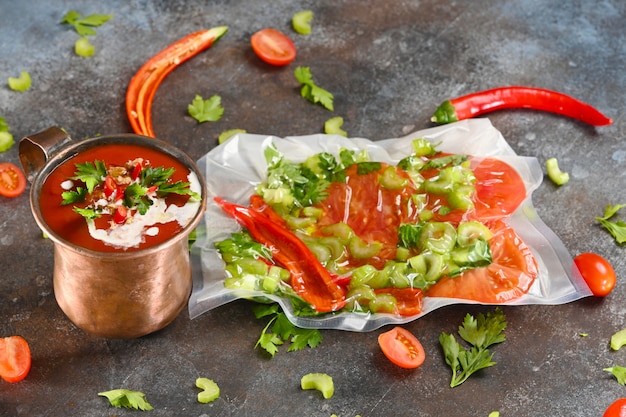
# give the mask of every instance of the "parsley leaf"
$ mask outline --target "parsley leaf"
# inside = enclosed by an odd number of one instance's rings
[[[316,85],[312,79],[312,75],[308,67],[297,67],[294,73],[295,77],[302,85],[300,92],[302,97],[315,104],[319,104],[328,110],[333,111],[334,107],[333,103],[334,97],[332,93]]]
[[[77,169],[74,177],[71,177],[71,179],[83,181],[85,184],[89,193],[92,193],[95,187],[101,183],[102,183],[107,174],[106,166],[103,161],[96,160],[95,163],[88,162],[75,164]]]
[[[277,303],[270,304],[259,304],[254,306],[253,310],[257,318],[268,317],[272,317],[263,330],[261,335],[256,344],[255,348],[260,346],[273,357],[278,351],[278,346],[282,345],[289,341],[288,352],[301,350],[307,347],[313,348],[319,345],[322,340],[322,336],[319,330],[315,329],[306,329],[300,328],[291,323],[285,314],[281,312]]]
[[[84,202],[88,191],[83,187],[77,187],[75,191],[67,191],[62,193],[62,199],[61,205],[67,205],[72,204],[78,202]]]
[[[614,206],[608,205],[605,209],[603,217],[596,217],[596,220],[613,236],[617,243],[621,244],[626,243],[626,222],[621,220],[617,221],[612,221],[608,219],[612,218],[621,208],[626,207],[626,204],[619,204]]]
[[[147,195],[148,189],[145,187],[137,183],[131,183],[124,191],[124,206],[131,208],[136,207],[138,212],[142,215],[146,214],[147,211],[153,202]]]
[[[603,370],[608,372],[612,374],[612,375],[616,377],[617,381],[620,385],[626,385],[626,367],[618,366],[612,366],[614,367],[604,368]]]
[[[193,198],[200,199],[199,193],[192,191],[189,187],[189,183],[187,182],[179,181],[175,183],[166,183],[159,186],[157,193],[160,197],[171,193],[181,195],[188,195]]]
[[[74,207],[73,210],[78,214],[82,216],[87,219],[93,219],[97,218],[101,216],[101,215],[102,214],[95,210],[90,208],[86,208]]]
[[[92,36],[96,35],[96,31],[92,27],[97,27],[102,25],[114,17],[112,14],[92,14],[81,18],[81,14],[74,10],[71,10],[65,14],[60,23],[71,25],[81,37]]]
[[[467,313],[463,323],[459,328],[458,332],[462,339],[471,345],[470,349],[466,349],[458,343],[454,335],[442,332],[439,339],[444,352],[446,362],[452,369],[451,387],[455,387],[466,381],[471,375],[479,370],[497,364],[492,360],[493,354],[487,349],[492,345],[503,342],[505,338],[503,332],[507,325],[504,314],[498,307],[493,313],[489,313],[485,316],[481,312],[476,318]]]
[[[204,100],[200,95],[196,95],[191,104],[188,105],[188,113],[200,123],[210,121],[214,122],[220,120],[224,112],[224,109],[221,104],[221,97],[217,95],[213,95],[210,99]]]
[[[130,408],[145,411],[152,410],[153,408],[145,398],[145,394],[141,392],[125,389],[116,389],[98,393],[98,395],[108,398],[111,405],[120,408]]]

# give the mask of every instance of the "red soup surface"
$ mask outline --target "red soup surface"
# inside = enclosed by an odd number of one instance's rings
[[[113,245],[92,237],[85,217],[75,211],[76,207],[83,208],[89,205],[89,201],[98,199],[98,195],[104,197],[107,187],[117,191],[112,198],[109,194],[109,200],[117,200],[116,204],[122,206],[125,184],[115,167],[129,167],[124,174],[126,182],[136,176],[143,168],[161,168],[174,170],[166,183],[170,184],[178,182],[188,183],[190,170],[176,159],[162,152],[145,146],[113,143],[98,146],[88,149],[65,161],[49,174],[42,187],[39,202],[42,215],[48,226],[62,238],[74,244],[90,250],[108,252],[120,252],[138,250],[164,242],[184,228],[176,219],[163,223],[157,223],[148,226],[143,230],[151,229],[149,233],[143,233],[139,244],[128,247]],[[87,201],[78,201],[63,205],[63,192],[76,191],[78,187],[86,188],[84,181],[73,179],[77,172],[77,164],[89,163],[96,167],[96,161],[103,163],[107,171],[107,179],[94,187],[93,192],[87,197]],[[139,214],[137,209],[124,210],[127,218],[117,219],[115,209],[110,209],[111,213],[102,215],[94,220],[95,228],[107,230],[135,221],[131,216]],[[189,201],[189,195],[169,193],[161,201],[168,205],[183,206]]]

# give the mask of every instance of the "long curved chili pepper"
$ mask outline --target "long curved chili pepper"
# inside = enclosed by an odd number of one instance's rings
[[[474,117],[492,111],[511,108],[525,108],[550,112],[576,119],[594,126],[601,126],[611,124],[612,120],[590,105],[572,97],[559,92],[538,88],[517,86],[495,88],[470,94],[453,99],[445,101],[439,106],[431,118],[432,122],[444,124]]]
[[[126,111],[132,128],[135,133],[151,137],[155,137],[152,125],[151,107],[156,91],[164,78],[182,63],[208,48],[223,36],[229,28],[222,26],[192,33],[171,44],[148,60],[135,74],[130,81],[126,94]]]
[[[223,210],[249,231],[252,236],[259,242],[269,247],[272,251],[274,259],[291,273],[291,285],[295,292],[314,307],[317,312],[330,312],[340,310],[346,303],[345,289],[336,282],[336,276],[327,270],[304,243],[294,234],[283,225],[271,220],[275,217],[271,207],[266,204],[262,206],[258,201],[253,202],[250,207],[246,207],[232,203],[218,197],[213,198]]]

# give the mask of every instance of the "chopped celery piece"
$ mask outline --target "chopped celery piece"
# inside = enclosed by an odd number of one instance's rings
[[[449,222],[430,222],[425,224],[420,233],[420,246],[423,250],[427,250],[435,253],[444,254],[450,252],[454,247],[456,243],[456,237],[457,233],[455,228]]]
[[[331,225],[326,226],[321,229],[324,234],[337,237],[346,245],[354,234],[352,228],[347,224],[343,222],[339,222]]]
[[[434,145],[425,139],[421,138],[417,138],[412,143],[413,151],[416,156],[430,156],[435,154],[436,152]]]
[[[370,302],[369,307],[372,312],[377,313],[388,313],[393,314],[397,312],[397,300],[391,294],[385,293],[376,294],[375,299]]]
[[[220,392],[219,385],[212,380],[207,378],[200,377],[196,379],[196,387],[197,387],[203,390],[197,394],[199,395],[197,397],[199,403],[208,403],[213,401],[219,398]]]
[[[348,246],[351,256],[356,259],[368,259],[373,257],[380,251],[382,247],[382,243],[378,242],[366,242],[356,235],[354,235],[349,239]]]
[[[619,350],[622,346],[626,345],[626,329],[623,329],[613,334],[610,341],[610,345],[612,350]]]
[[[399,190],[406,186],[409,181],[405,178],[401,177],[394,166],[388,166],[379,177],[379,182],[382,187],[389,190]]]
[[[7,131],[0,131],[0,152],[4,152],[11,148],[14,144],[14,138],[12,134]]]
[[[324,127],[324,132],[327,134],[335,134],[340,135],[346,137],[348,136],[346,131],[341,128],[344,122],[343,117],[337,116],[329,119],[325,122]]]
[[[311,22],[313,18],[313,12],[310,10],[303,10],[294,14],[292,18],[292,27],[297,33],[305,35],[310,34],[311,30]]]
[[[482,239],[488,241],[491,239],[492,235],[491,231],[485,225],[478,221],[469,221],[460,223],[457,229],[457,242],[461,247],[469,246],[474,240],[478,239]]]
[[[31,86],[32,80],[31,82],[31,77],[29,73],[25,71],[22,71],[19,77],[8,77],[8,84],[11,90],[16,91],[24,91],[28,90]]]
[[[546,162],[546,168],[548,175],[551,181],[558,185],[563,185],[569,181],[569,174],[560,170],[558,163],[557,158],[549,158]]]
[[[325,399],[331,398],[334,394],[334,385],[332,377],[327,374],[323,373],[310,373],[305,375],[301,379],[301,388],[304,390],[314,389],[320,391]]]
[[[90,40],[86,37],[82,37],[76,40],[74,48],[75,52],[78,56],[85,57],[89,57],[94,55],[95,51],[95,46],[88,41]]]
[[[229,139],[233,137],[238,134],[242,134],[247,132],[243,129],[230,129],[220,133],[218,137],[218,144],[221,144],[225,142]]]

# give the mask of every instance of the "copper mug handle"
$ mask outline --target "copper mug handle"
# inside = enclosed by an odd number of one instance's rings
[[[19,157],[24,172],[29,182],[32,184],[42,168],[46,165],[47,161],[64,148],[72,141],[71,137],[63,130],[57,127],[51,127],[37,133],[22,138],[19,143]]]

